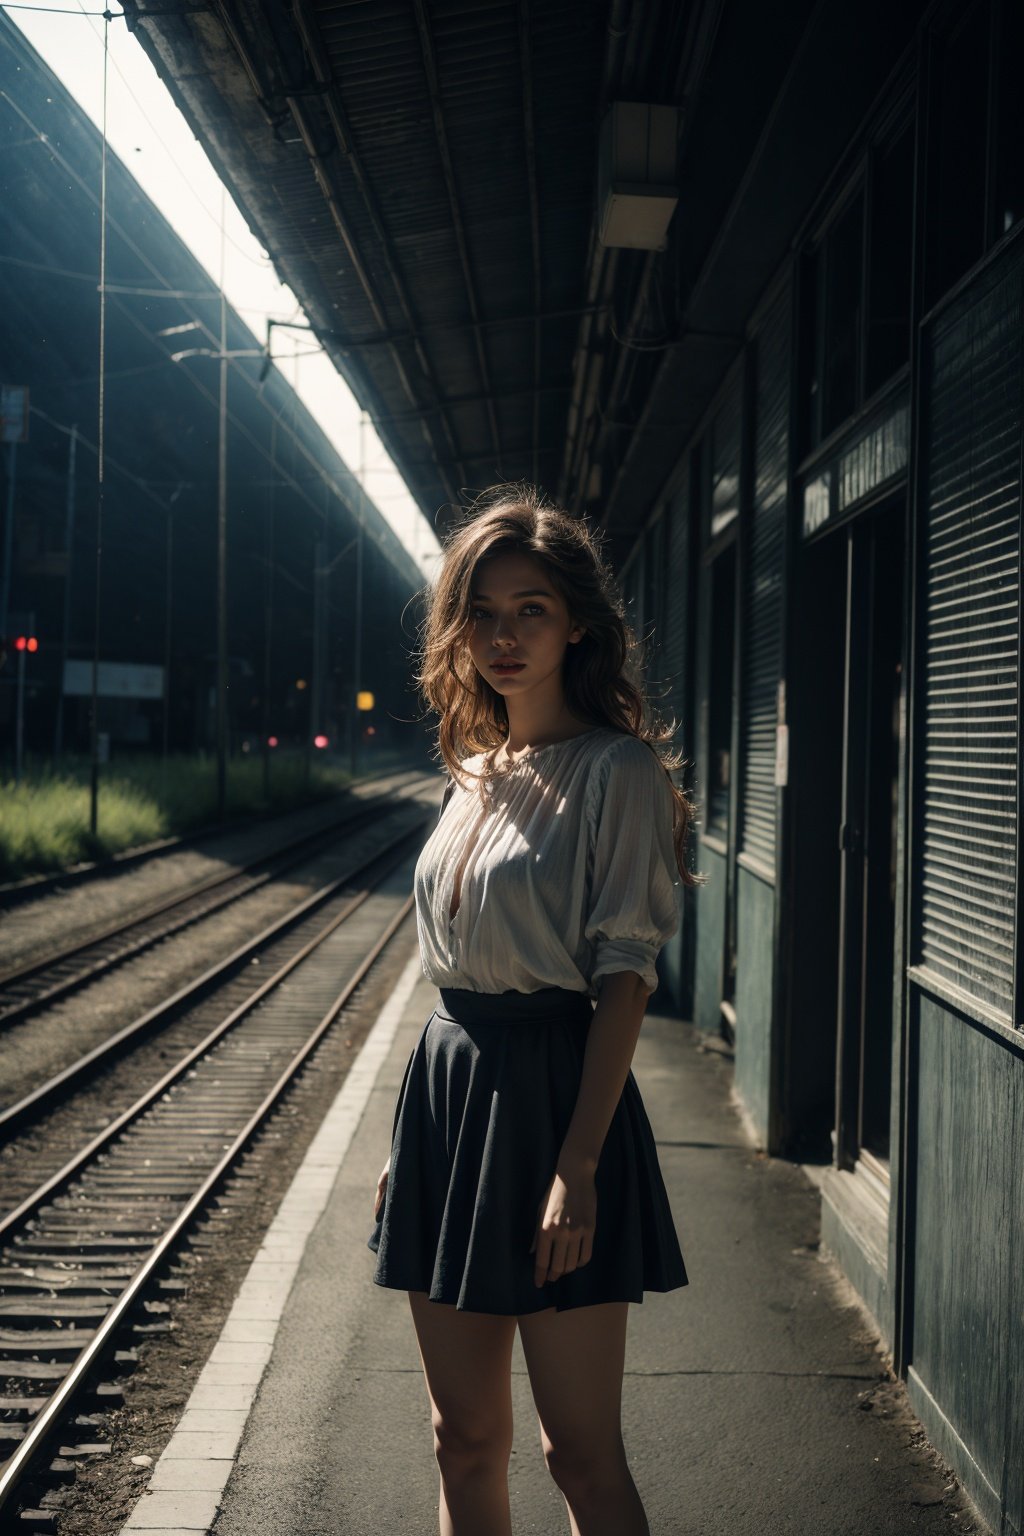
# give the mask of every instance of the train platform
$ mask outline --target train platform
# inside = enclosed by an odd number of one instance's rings
[[[800,1167],[758,1154],[748,1142],[730,1097],[730,1062],[693,1029],[654,1006],[648,1011],[633,1065],[652,1123],[690,1277],[690,1286],[632,1307],[623,1395],[624,1443],[655,1536],[764,1536],[773,1533],[888,1536],[985,1529],[924,1439],[899,1384],[889,1379],[873,1333],[835,1265],[818,1247],[819,1193]],[[367,1247],[376,1179],[388,1153],[394,1105],[408,1054],[437,997],[413,953],[334,1102],[261,1247],[179,1423],[121,1532],[169,1536],[206,1530],[225,1536],[427,1536],[437,1531],[438,1479],[424,1382],[405,1295],[372,1285],[373,1255]],[[519,1336],[512,1361],[515,1436],[509,1483],[514,1531],[552,1536],[570,1529],[564,1503],[545,1467]]]

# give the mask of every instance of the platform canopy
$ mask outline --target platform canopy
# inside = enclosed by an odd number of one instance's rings
[[[454,505],[496,481],[527,478],[572,508],[588,510],[623,550],[661,490],[709,393],[742,346],[742,319],[782,256],[793,220],[807,202],[817,163],[829,164],[831,130],[794,153],[791,114],[826,103],[819,53],[830,42],[819,5],[764,6],[755,0],[388,0],[125,0],[125,15],[329,352],[371,418],[427,517],[442,534]],[[679,198],[662,251],[608,247],[598,237],[605,190],[597,168],[601,123],[616,102],[668,106],[676,110]],[[844,91],[830,70],[832,100]]]

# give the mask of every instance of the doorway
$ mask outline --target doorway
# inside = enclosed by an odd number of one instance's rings
[[[784,1149],[802,1162],[828,1163],[868,1175],[881,1197],[887,1195],[892,1067],[900,699],[903,639],[904,499],[902,495],[815,540],[799,552],[791,684],[790,805],[787,838],[790,851],[788,985],[782,1048],[782,1123]]]
[[[904,543],[903,498],[850,526],[847,538],[847,638],[844,684],[843,782],[838,840],[840,855],[840,933],[837,1017],[835,1163],[850,1169],[860,1160],[887,1185],[890,1147],[901,676],[902,672]]]

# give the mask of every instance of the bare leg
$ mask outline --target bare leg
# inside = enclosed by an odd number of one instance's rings
[[[507,1473],[513,1438],[511,1383],[511,1357],[516,1325],[516,1318],[459,1310],[453,1305],[430,1301],[425,1292],[410,1291],[409,1300],[431,1405],[435,1453],[440,1471],[439,1536],[512,1536]]]
[[[542,1444],[548,1468],[566,1500],[573,1536],[649,1536],[649,1524],[627,1464],[621,1429],[621,1398],[628,1302],[587,1306],[559,1312],[552,1308],[518,1318],[518,1322],[540,1424]]]

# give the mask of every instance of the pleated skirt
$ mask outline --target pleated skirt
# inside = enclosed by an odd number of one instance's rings
[[[554,1306],[559,1310],[614,1301],[642,1302],[645,1291],[665,1292],[689,1283],[648,1118],[633,1072],[629,1072],[595,1170],[597,1214],[592,1256],[584,1266],[537,1287],[530,1249],[578,1094],[592,1005],[585,993],[549,986],[530,993],[487,994],[443,988],[409,1058],[395,1108],[390,1169],[385,1200],[367,1244],[377,1257],[373,1281],[386,1288],[425,1291],[432,1300],[453,1304],[459,1309],[518,1316]]]

